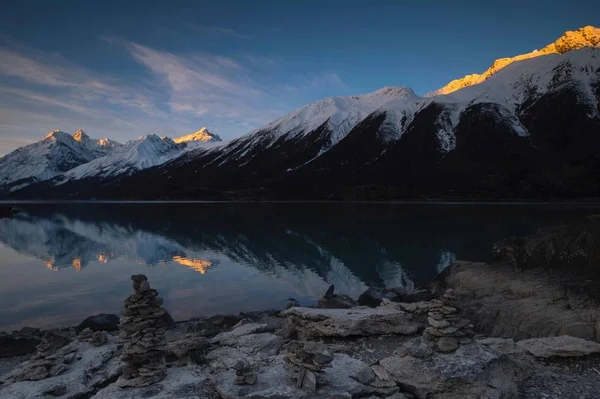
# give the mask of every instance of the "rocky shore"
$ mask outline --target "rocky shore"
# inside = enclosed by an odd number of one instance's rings
[[[94,315],[73,328],[49,331],[26,328],[16,332],[0,334],[0,398],[62,397],[67,398],[193,398],[214,399],[359,398],[418,399],[491,398],[600,398],[600,307],[595,289],[599,280],[592,271],[597,267],[594,243],[597,219],[590,218],[571,226],[541,231],[530,237],[506,240],[493,246],[499,262],[491,264],[457,262],[446,269],[428,286],[409,293],[399,289],[370,288],[357,300],[336,292],[332,285],[315,308],[301,307],[291,299],[286,310],[209,317],[174,323],[162,306],[162,300],[143,274],[132,276],[133,294],[125,300],[122,315]]]

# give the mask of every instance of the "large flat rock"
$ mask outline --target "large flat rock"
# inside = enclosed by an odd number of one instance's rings
[[[517,342],[517,347],[531,354],[536,357],[542,358],[563,357],[577,357],[600,354],[600,344],[595,342],[590,341],[575,337],[565,335],[566,336],[538,338],[527,339]]]
[[[324,309],[295,307],[283,312],[285,316],[289,317],[296,331],[307,337],[339,337],[394,334],[409,335],[414,334],[422,330],[425,326],[415,318],[412,314],[396,308],[386,307],[371,308],[367,307],[357,307],[349,309]]]
[[[447,354],[435,353],[421,358],[417,358],[409,355],[403,356],[394,356],[382,359],[380,363],[388,372],[401,388],[413,393],[419,398],[428,398],[432,397],[448,399],[471,398],[517,398],[517,374],[515,366],[507,357],[486,346],[475,343],[463,345],[453,353]]]

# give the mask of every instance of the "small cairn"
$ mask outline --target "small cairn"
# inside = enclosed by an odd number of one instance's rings
[[[323,370],[331,365],[333,358],[326,345],[316,342],[303,342],[293,341],[288,344],[286,354],[284,357],[284,368],[286,372],[292,379],[296,381],[296,387],[305,389],[311,392],[315,392],[318,385],[322,385],[326,384],[326,380],[323,375]]]
[[[239,385],[254,385],[257,381],[257,376],[251,366],[246,361],[240,360],[232,367],[236,372],[236,376],[234,384]]]
[[[165,354],[166,344],[165,337],[166,327],[164,319],[166,311],[161,306],[163,301],[158,296],[158,292],[151,288],[145,275],[132,275],[134,293],[124,301],[124,310],[120,319],[120,337],[126,341],[123,350],[122,360],[125,364],[122,375],[116,383],[121,387],[138,387],[150,385],[160,381],[166,376]]]
[[[455,351],[462,344],[467,344],[471,342],[472,330],[473,326],[468,319],[462,318],[459,314],[459,310],[455,302],[457,298],[452,289],[448,289],[444,294],[441,301],[433,301],[436,305],[431,308],[428,314],[428,321],[429,327],[426,328],[423,334],[424,338],[434,341],[436,344],[436,349],[440,352],[447,353]]]
[[[399,391],[397,384],[393,380],[389,373],[380,365],[374,365],[370,366],[366,366],[358,371],[354,378],[360,383],[371,386],[377,393],[387,396],[393,395]]]

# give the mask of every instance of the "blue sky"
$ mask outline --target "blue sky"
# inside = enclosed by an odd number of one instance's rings
[[[112,1],[22,0],[4,2],[0,16],[0,155],[41,138],[46,132],[58,128],[70,133],[81,127],[93,137],[109,137],[123,142],[150,133],[176,137],[205,127],[229,140],[260,126],[300,106],[328,96],[366,93],[384,86],[409,86],[420,95],[436,89],[453,79],[488,69],[494,59],[528,52],[552,42],[564,32],[588,25],[600,26],[600,1],[505,1],[359,1],[347,0],[161,1],[143,0]]]

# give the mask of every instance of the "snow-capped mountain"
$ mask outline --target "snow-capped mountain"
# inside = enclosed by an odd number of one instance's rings
[[[563,54],[569,51],[585,47],[600,47],[600,29],[592,26],[587,26],[576,31],[566,31],[559,39],[540,50],[535,50],[531,52],[513,57],[499,59],[495,60],[490,68],[481,74],[472,74],[452,81],[440,89],[430,94],[431,95],[449,94],[463,88],[481,83],[502,69],[517,61],[538,57],[550,54]]]
[[[206,127],[202,127],[201,129],[193,133],[186,135],[173,139],[174,143],[196,143],[215,142],[219,142],[223,140],[216,134],[210,133]]]
[[[98,140],[92,139],[80,129],[73,136],[58,130],[49,133],[40,141],[20,148],[0,158],[0,186],[11,187],[15,189],[34,182],[50,179],[77,166],[87,163],[99,157],[105,156],[122,145],[106,138]]]
[[[154,134],[150,134],[128,142],[124,145],[106,156],[102,157],[81,165],[70,170],[59,177],[59,185],[68,181],[89,178],[103,178],[112,177],[125,174],[131,174],[137,171],[161,164],[181,154],[185,144],[178,144],[168,137],[162,138]]]
[[[360,96],[331,97],[306,106],[230,142],[186,151],[155,168],[129,175],[98,192],[93,185],[72,187],[65,183],[59,190],[49,190],[47,196],[92,196],[158,198],[196,198],[205,194],[256,196],[295,198],[414,198],[422,195],[451,196],[479,195],[494,198],[499,197],[600,196],[600,184],[595,177],[600,171],[600,29],[587,27],[574,32],[568,32],[555,42],[536,52],[498,61],[485,73],[448,86],[422,97],[405,87],[388,87]]]

